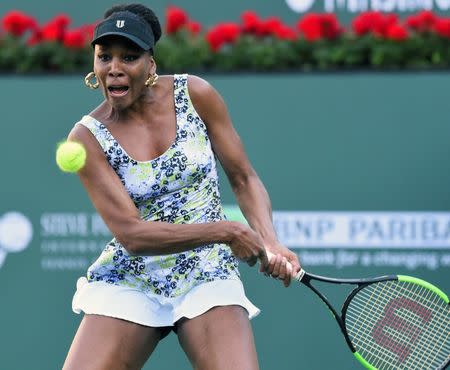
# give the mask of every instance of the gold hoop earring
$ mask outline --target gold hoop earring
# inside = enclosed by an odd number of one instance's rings
[[[148,79],[146,80],[145,85],[148,87],[152,87],[156,84],[159,77],[157,73],[153,73],[155,74],[150,75]]]
[[[99,87],[99,83],[96,76],[94,72],[90,72],[90,73],[86,75],[85,80],[85,84],[88,88],[92,89],[96,89]],[[96,81],[95,83],[91,81],[94,77]]]

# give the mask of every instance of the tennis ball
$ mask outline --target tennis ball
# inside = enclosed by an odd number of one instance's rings
[[[83,145],[77,142],[71,141],[66,141],[59,144],[56,153],[56,162],[59,168],[64,172],[68,172],[73,173],[78,171],[85,165],[86,157],[86,151]]]

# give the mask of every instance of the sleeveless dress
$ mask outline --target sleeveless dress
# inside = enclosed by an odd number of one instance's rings
[[[245,308],[252,319],[260,311],[247,299],[239,276],[238,263],[230,248],[224,244],[212,244],[200,246],[184,252],[157,256],[132,256],[114,237],[107,245],[99,257],[88,269],[87,276],[79,279],[72,304],[73,310],[77,313],[99,314],[118,318],[154,327],[171,326],[182,317],[192,318],[205,312],[214,306],[239,305]],[[151,222],[165,222],[181,224],[214,222],[226,219],[221,204],[215,158],[205,125],[195,110],[188,93],[187,75],[174,75],[174,94],[176,121],[176,139],[161,156],[148,161],[138,161],[129,156],[108,130],[105,125],[90,116],[85,116],[77,123],[87,127],[100,144],[108,161],[118,176],[138,210],[142,219]]]

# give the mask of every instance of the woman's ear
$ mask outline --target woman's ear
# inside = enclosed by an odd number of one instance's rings
[[[153,56],[151,54],[150,59],[150,69],[149,74],[151,75],[155,74],[157,67],[156,63]]]

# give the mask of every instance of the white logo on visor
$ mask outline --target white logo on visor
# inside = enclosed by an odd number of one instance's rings
[[[116,24],[117,29],[118,28],[120,28],[124,27],[125,21],[123,20],[118,20]]]

